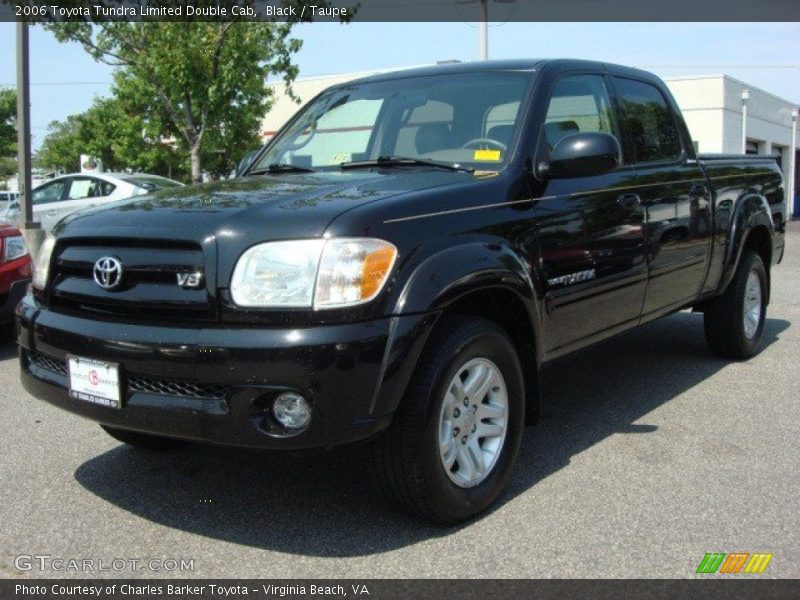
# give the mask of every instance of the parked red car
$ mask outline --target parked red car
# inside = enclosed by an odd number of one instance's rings
[[[0,225],[0,326],[5,326],[12,322],[14,317],[14,310],[25,293],[32,276],[32,261],[23,237],[18,229],[5,225]]]

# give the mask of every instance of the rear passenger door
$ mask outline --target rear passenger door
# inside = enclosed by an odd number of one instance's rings
[[[681,306],[697,296],[703,281],[710,253],[711,228],[710,197],[703,172],[684,145],[674,110],[661,90],[653,84],[633,78],[614,76],[612,80],[617,99],[618,119],[622,130],[625,153],[637,176],[636,194],[640,199],[646,222],[646,241],[649,276],[643,309],[643,318],[653,317]]]
[[[539,244],[540,266],[546,293],[544,344],[548,353],[554,356],[638,324],[647,276],[644,252],[643,212],[637,205],[626,201],[625,190],[636,181],[631,167],[622,165],[610,172],[598,176],[547,179],[535,205]],[[560,139],[573,133],[600,132],[619,137],[606,77],[600,73],[564,74],[554,82],[540,133],[536,161],[547,160],[550,151]]]

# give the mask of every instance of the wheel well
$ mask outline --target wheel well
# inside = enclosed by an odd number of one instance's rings
[[[503,328],[512,340],[517,351],[523,371],[526,393],[526,424],[534,424],[539,417],[539,386],[538,369],[536,364],[535,337],[529,314],[520,298],[513,292],[505,288],[496,287],[471,292],[446,307],[445,313],[479,316],[493,321]]]
[[[770,272],[772,249],[772,242],[770,233],[767,227],[763,225],[758,225],[751,230],[744,241],[743,249],[749,249],[754,251],[761,257],[767,276],[767,301],[769,301],[769,292],[771,287],[770,280]]]

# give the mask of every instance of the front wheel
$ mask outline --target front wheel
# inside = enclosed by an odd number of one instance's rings
[[[757,353],[762,340],[766,313],[768,292],[766,271],[761,257],[751,250],[744,250],[735,275],[724,294],[711,301],[704,314],[704,322],[706,339],[713,353],[719,356],[738,359],[748,358]]]
[[[521,367],[514,345],[504,331],[490,320],[474,317],[445,316],[435,329],[415,372],[404,399],[390,427],[372,446],[378,479],[386,495],[403,510],[441,525],[451,525],[468,519],[490,506],[505,487],[517,455],[524,425],[524,386]]]

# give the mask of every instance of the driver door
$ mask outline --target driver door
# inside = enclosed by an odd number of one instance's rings
[[[641,313],[647,278],[644,219],[643,212],[633,196],[625,191],[635,183],[635,172],[624,163],[608,173],[587,177],[553,178],[535,183],[534,198],[540,198],[535,205],[538,232],[540,264],[546,301],[544,337],[546,351],[552,355],[559,355],[636,325]],[[601,74],[580,73],[563,76],[554,83],[539,140],[537,160],[548,159],[550,150],[563,138],[574,133],[599,132],[619,136],[606,78]]]

